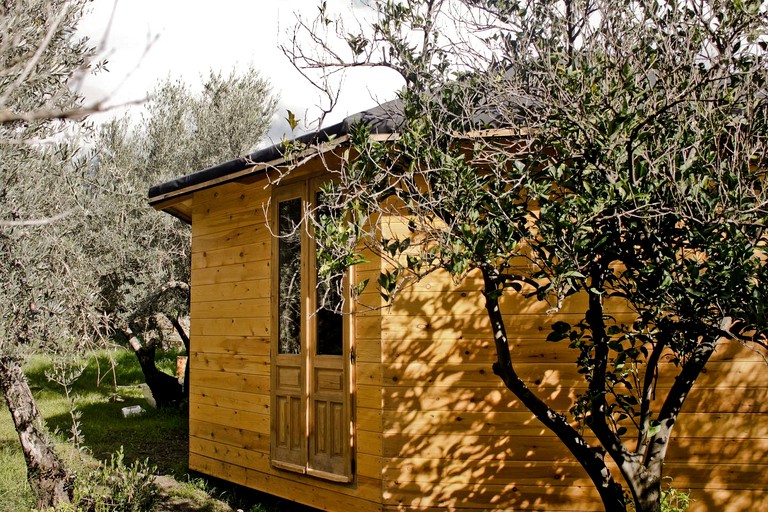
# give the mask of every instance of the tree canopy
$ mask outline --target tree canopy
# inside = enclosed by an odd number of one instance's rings
[[[252,68],[225,76],[212,72],[199,95],[185,85],[170,80],[160,86],[148,105],[148,115],[136,126],[123,119],[108,123],[95,133],[79,120],[102,106],[85,106],[77,92],[80,78],[101,68],[88,41],[77,37],[75,30],[88,2],[83,0],[41,0],[25,2],[0,2],[0,222],[0,268],[3,278],[0,294],[0,387],[13,418],[27,463],[28,477],[40,510],[71,500],[71,476],[50,440],[22,368],[25,357],[34,352],[81,358],[84,351],[118,331],[131,340],[149,369],[159,373],[154,366],[154,350],[159,338],[158,317],[164,317],[184,335],[179,319],[188,311],[189,246],[187,230],[171,218],[160,218],[145,204],[146,185],[243,155],[259,142],[276,103],[266,82]],[[96,151],[88,152],[82,140],[89,137]],[[70,136],[79,128],[79,139]]]
[[[392,265],[377,281],[385,299],[396,300],[398,290],[430,273],[443,270],[457,280],[479,273],[497,356],[493,369],[507,387],[567,446],[592,479],[607,510],[626,510],[624,488],[608,469],[608,460],[616,462],[637,511],[659,511],[663,462],[679,412],[715,350],[724,343],[743,343],[764,351],[768,332],[765,302],[768,291],[766,156],[768,18],[760,2],[681,1],[613,2],[598,0],[532,1],[431,1],[373,2],[373,21],[349,31],[321,5],[319,23],[334,26],[348,46],[346,55],[329,41],[326,54],[309,56],[300,46],[290,49],[298,65],[329,70],[367,65],[389,67],[406,82],[399,96],[405,118],[392,141],[373,141],[366,126],[358,126],[337,182],[326,193],[331,213],[318,217],[325,267],[330,275],[362,260],[361,246],[376,252]],[[518,375],[498,297],[508,292],[547,303],[554,312],[574,293],[587,296],[582,320],[574,325],[556,321],[548,341],[570,344],[585,387],[569,411],[556,411]],[[380,215],[401,216],[410,234],[395,239],[369,226]],[[607,301],[623,300],[634,313],[634,321],[620,322],[606,313]],[[660,374],[673,376],[670,390],[656,387]],[[596,436],[591,444],[573,421]],[[312,23],[302,22],[297,30],[312,29]]]
[[[114,120],[100,127],[94,145],[95,149],[89,158],[96,200],[87,220],[91,274],[99,284],[99,303],[96,308],[105,313],[110,332],[131,346],[141,363],[147,382],[158,405],[166,405],[180,401],[183,397],[181,388],[176,379],[158,370],[155,365],[155,352],[165,339],[168,330],[175,330],[188,348],[188,336],[181,320],[189,314],[190,239],[188,226],[168,216],[158,216],[146,203],[146,185],[166,181],[186,173],[240,157],[250,152],[264,135],[276,106],[269,84],[252,67],[239,72],[234,70],[228,75],[211,72],[198,93],[182,82],[167,79],[158,84],[147,102],[145,115],[135,126],[126,118]]]
[[[0,290],[0,387],[13,418],[27,465],[29,481],[41,509],[69,500],[69,476],[47,435],[21,366],[26,355],[41,350],[56,354],[74,353],[98,338],[99,319],[94,310],[92,283],[83,271],[84,260],[80,245],[70,236],[82,215],[88,197],[80,179],[82,169],[72,161],[76,150],[59,135],[68,127],[62,120],[83,115],[82,100],[73,91],[72,80],[93,68],[93,52],[87,41],[73,35],[87,1],[42,0],[37,1],[0,3],[0,268],[2,279]]]

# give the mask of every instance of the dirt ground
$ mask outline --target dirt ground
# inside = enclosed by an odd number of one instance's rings
[[[210,496],[201,490],[197,490],[190,496],[187,488],[183,498],[172,491],[181,485],[176,480],[169,476],[164,475],[156,477],[155,481],[160,491],[160,502],[156,508],[156,512],[234,512],[234,509],[225,503]]]

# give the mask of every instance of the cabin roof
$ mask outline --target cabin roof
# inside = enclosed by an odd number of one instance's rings
[[[255,174],[262,173],[268,169],[285,164],[285,152],[293,143],[298,142],[310,146],[302,156],[309,156],[309,152],[324,152],[347,142],[353,127],[358,123],[365,123],[370,129],[372,138],[386,140],[396,137],[404,121],[402,100],[396,99],[349,116],[339,123],[257,151],[251,154],[153,186],[149,189],[148,200],[150,205],[177,217],[191,224],[191,193]],[[528,96],[517,96],[510,102],[508,97],[502,103],[493,95],[478,91],[472,100],[473,106],[470,114],[462,117],[460,121],[467,131],[457,134],[459,138],[526,136],[525,124],[518,123],[519,113],[536,109],[536,101]]]
[[[276,164],[282,162],[287,143],[282,142],[259,150],[251,154],[150,187],[148,196],[151,205],[172,197],[227,181],[227,178],[236,179],[245,169],[250,169],[259,164]],[[373,135],[390,135],[396,133],[403,120],[401,102],[397,99],[347,117],[341,122],[295,138],[290,142],[299,142],[310,145],[319,145],[332,141],[337,141],[350,134],[353,125],[362,122],[369,126]],[[268,166],[263,165],[260,170]]]
[[[262,171],[270,166],[283,163],[283,156],[288,144],[283,141],[245,156],[150,187],[148,195],[149,203],[156,207],[160,202],[227,181],[241,177],[245,171],[249,173]],[[291,141],[316,146],[331,142],[336,143],[344,142],[355,124],[362,122],[369,126],[373,135],[395,135],[403,122],[402,100],[396,99],[349,116],[337,124],[297,137]],[[485,134],[491,131],[504,129],[505,125],[497,105],[480,99],[468,123]],[[518,97],[514,107],[530,106],[532,101]]]

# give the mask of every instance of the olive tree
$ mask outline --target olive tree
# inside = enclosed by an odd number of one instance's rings
[[[79,244],[70,236],[87,200],[78,178],[80,169],[72,165],[74,150],[58,136],[67,126],[63,120],[78,117],[98,107],[86,108],[70,87],[72,80],[89,71],[93,52],[86,41],[74,37],[74,29],[87,2],[78,0],[33,0],[25,2],[0,2],[0,276],[0,386],[15,426],[26,461],[29,483],[36,496],[37,508],[45,508],[70,499],[70,476],[55,451],[22,369],[24,358],[35,352],[71,353],[81,350],[98,328],[98,319],[92,315],[93,284],[81,273],[83,261]]]
[[[66,359],[94,346],[93,340],[98,339],[99,317],[94,313],[95,283],[88,279],[79,242],[71,234],[76,229],[79,204],[65,198],[73,193],[67,183],[66,173],[51,173],[51,169],[67,164],[60,159],[33,149],[23,160],[3,160],[16,168],[4,168],[2,177],[3,217],[19,224],[7,224],[0,228],[0,271],[3,277],[0,295],[0,385],[19,437],[27,465],[28,477],[39,507],[49,506],[61,500],[68,501],[69,475],[56,453],[46,430],[23,371],[23,363],[31,354],[44,353]],[[61,217],[62,211],[71,213]]]
[[[159,217],[146,203],[147,185],[167,181],[181,175],[243,156],[252,150],[265,133],[277,104],[269,85],[253,68],[225,75],[211,72],[198,92],[181,82],[168,80],[161,82],[150,96],[146,106],[146,113],[135,126],[126,119],[116,119],[100,128],[91,160],[95,190],[99,199],[88,217],[88,227],[92,237],[89,253],[100,288],[100,309],[105,312],[112,334],[127,343],[136,354],[154,399],[160,406],[178,403],[184,396],[176,378],[159,370],[155,363],[155,355],[169,331],[175,331],[189,351],[189,338],[182,321],[189,311],[190,246],[189,227],[178,219]]]
[[[599,0],[513,1],[373,1],[371,19],[350,29],[329,14],[324,2],[316,24],[300,20],[296,32],[332,27],[346,46],[330,40],[319,53],[298,45],[287,49],[298,66],[329,71],[362,66],[386,66],[405,83],[400,92],[396,136],[385,142],[371,138],[368,126],[357,126],[334,185],[326,191],[327,210],[316,218],[322,249],[319,254],[329,275],[361,260],[360,247],[368,247],[391,264],[376,283],[387,300],[396,300],[398,290],[434,271],[447,271],[456,281],[479,273],[497,359],[492,368],[510,391],[570,450],[592,480],[607,511],[627,510],[626,486],[636,511],[659,511],[664,459],[681,409],[718,346],[736,342],[766,350],[768,281],[766,162],[768,18],[760,2],[689,1],[613,2]],[[546,301],[555,312],[570,295],[587,296],[582,319],[574,325],[555,322],[547,341],[569,344],[585,389],[568,411],[556,410],[518,374],[499,297],[514,292],[529,300]],[[370,226],[381,214],[400,217],[409,230],[398,239]],[[634,321],[620,323],[605,312],[608,300],[623,300],[634,314]],[[667,389],[655,386],[661,374],[673,384]],[[624,484],[608,469],[615,462]]]

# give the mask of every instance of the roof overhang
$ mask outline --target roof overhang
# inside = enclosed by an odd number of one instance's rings
[[[247,156],[168,181],[150,188],[148,196],[149,204],[159,210],[165,211],[187,222],[191,222],[191,199],[187,200],[194,192],[251,175],[279,168],[284,173],[305,161],[348,142],[351,131],[355,124],[361,122],[369,126],[374,137],[396,138],[397,128],[402,122],[402,109],[397,99],[347,117],[341,122],[313,133],[306,134],[286,143],[280,143],[257,151]],[[299,154],[286,154],[290,147],[297,144],[302,145],[307,149]]]
[[[273,170],[279,175],[283,175],[292,169],[299,167],[310,161],[349,143],[349,136],[345,135],[316,145],[307,147],[300,152],[282,156],[273,160],[261,162],[255,162],[249,156],[228,162],[224,164],[203,170],[151,188],[148,201],[150,205],[157,210],[166,212],[191,225],[192,215],[192,194],[195,192],[262,173],[267,173]],[[376,140],[388,140],[397,136],[393,134],[371,136]]]
[[[398,128],[404,123],[400,103],[396,100],[350,116],[340,123],[319,131],[301,136],[291,141],[277,144],[255,152],[247,156],[177,178],[150,188],[147,201],[155,209],[166,212],[188,223],[192,221],[192,196],[195,192],[258,174],[275,171],[276,177],[283,176],[291,170],[340,147],[349,144],[351,131],[355,123],[362,122],[370,126],[370,139],[378,141],[397,140]],[[483,122],[488,128],[454,135],[458,141],[485,138],[500,138],[526,136],[521,131],[498,126],[494,127],[492,122]],[[298,153],[289,149],[295,146],[304,147]]]
[[[348,142],[350,136],[342,136],[314,147],[309,147],[298,153],[280,157],[269,161],[261,162],[254,162],[252,158],[246,157],[231,161],[224,164],[206,169],[151,188],[149,194],[149,204],[156,209],[166,211],[183,202],[185,197],[197,191],[274,169],[293,167],[300,165],[308,159],[330,151],[343,144]]]

